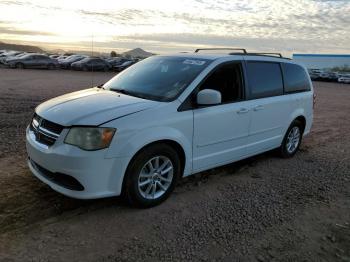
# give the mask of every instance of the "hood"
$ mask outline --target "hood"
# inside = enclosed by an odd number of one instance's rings
[[[64,126],[79,125],[99,125],[112,120],[118,118],[154,107],[161,102],[152,101],[126,95],[98,88],[92,88],[64,95],[47,101],[39,105],[35,110],[38,115],[48,120]]]

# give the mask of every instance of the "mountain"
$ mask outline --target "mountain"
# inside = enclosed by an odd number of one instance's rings
[[[32,52],[43,53],[44,51],[40,48],[36,46],[24,45],[12,44],[0,42],[0,50],[4,50],[2,49],[9,50],[21,51],[28,52]]]
[[[134,49],[133,49],[129,51],[122,53],[123,56],[128,56],[128,55],[132,57],[146,58],[153,55],[153,53],[148,52],[140,48],[136,48]]]

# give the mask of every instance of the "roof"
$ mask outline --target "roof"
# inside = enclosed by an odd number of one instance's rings
[[[230,57],[230,55],[226,54],[202,53],[193,53],[187,52],[189,53],[175,53],[160,55],[161,56],[171,56],[175,57],[192,58],[201,59],[214,60],[225,57]]]
[[[292,62],[293,61],[288,58],[283,58],[271,56],[263,55],[257,55],[246,53],[248,54],[240,53],[229,54],[225,53],[224,54],[216,53],[200,53],[196,52],[198,53],[176,53],[164,55],[159,55],[162,56],[168,56],[179,57],[195,59],[202,59],[211,60],[213,61],[219,59],[227,58],[231,58],[235,56],[244,57],[249,57],[250,61],[253,57],[253,59],[264,61],[288,62]]]

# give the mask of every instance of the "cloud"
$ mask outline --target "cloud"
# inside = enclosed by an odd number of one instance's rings
[[[64,1],[43,1],[8,0],[0,2],[0,7],[5,18],[10,21],[0,23],[0,38],[4,35],[38,35],[42,36],[55,34],[63,37],[70,38],[82,45],[88,42],[85,36],[95,35],[97,48],[111,48],[137,44],[157,52],[157,48],[164,50],[182,50],[187,47],[191,48],[196,45],[215,46],[246,46],[257,49],[272,50],[278,49],[288,52],[292,50],[319,51],[350,52],[350,1],[340,0],[250,0],[245,1],[223,0],[182,0],[169,2],[129,0],[125,2],[107,1],[94,2],[77,0],[68,4]],[[11,16],[6,16],[6,10],[14,10],[25,15]],[[54,21],[58,23],[51,27],[47,26]],[[70,32],[65,35],[64,26]],[[59,21],[67,22],[61,27]]]
[[[334,43],[325,47],[324,43],[311,41],[307,39],[302,40],[298,39],[280,38],[247,38],[227,36],[212,36],[205,34],[158,34],[156,35],[137,35],[117,38],[112,42],[117,48],[122,42],[125,47],[130,46],[135,47],[141,43],[153,51],[157,51],[153,47],[157,47],[160,51],[164,52],[180,50],[183,51],[190,51],[200,47],[239,47],[248,49],[250,51],[266,51],[275,52],[277,51],[289,54],[293,52],[293,50],[297,51],[312,52],[315,50],[336,50],[340,52],[348,50],[347,47],[340,43]]]
[[[54,36],[55,34],[53,33],[40,31],[30,30],[22,30],[10,27],[2,26],[2,22],[0,20],[0,36],[1,34],[10,35],[16,35],[35,36]]]

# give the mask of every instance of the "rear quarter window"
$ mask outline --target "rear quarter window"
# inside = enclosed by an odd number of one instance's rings
[[[250,93],[250,97],[253,99],[282,95],[283,93],[283,82],[282,77],[281,68],[279,63],[269,62],[257,62],[253,61],[247,63],[247,68],[248,82]]]
[[[309,79],[307,74],[303,67],[300,66],[295,64],[284,63],[282,64],[284,79],[285,89],[285,93],[293,93],[298,92],[309,91],[311,90],[310,85]]]

